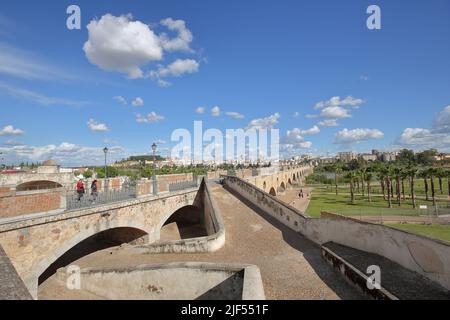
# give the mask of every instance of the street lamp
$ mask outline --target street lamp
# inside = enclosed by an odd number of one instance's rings
[[[105,181],[105,191],[107,188],[108,181],[107,178],[108,180],[107,171],[107,155],[108,151],[109,151],[107,147],[106,146],[103,150],[105,157],[104,171]]]
[[[156,195],[157,193],[156,175],[156,151],[157,147],[156,143],[153,143],[151,147],[153,155],[153,173],[152,177],[153,181],[153,195]]]

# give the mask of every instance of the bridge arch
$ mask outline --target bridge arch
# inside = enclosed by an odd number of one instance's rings
[[[280,188],[284,190],[286,190],[286,185],[284,181],[282,181],[280,185]]]
[[[65,259],[64,255],[72,249],[78,250],[77,245],[82,244],[85,240],[89,240],[101,234],[106,231],[112,230],[121,231],[127,231],[131,234],[145,236],[150,234],[143,224],[137,221],[124,221],[118,220],[116,221],[107,221],[89,227],[79,231],[74,236],[60,244],[53,249],[46,253],[45,257],[41,259],[33,269],[32,273],[24,280],[31,292],[37,296],[37,288],[38,284],[45,280],[46,273],[49,268],[52,270],[59,265],[59,259],[61,258]],[[76,260],[88,254],[88,253],[77,258]],[[99,250],[94,250],[91,253],[97,251]],[[116,244],[110,246],[118,245],[116,241]]]
[[[28,191],[37,190],[50,189],[61,188],[62,186],[61,184],[55,181],[45,180],[33,180],[21,183],[16,186],[16,191]]]
[[[276,196],[276,192],[274,187],[271,187],[271,188],[269,192],[270,195],[275,196]]]
[[[202,209],[194,205],[186,205],[171,213],[163,219],[161,225],[157,227],[160,232],[160,240],[175,240],[206,236],[208,236],[204,221],[204,214]]]

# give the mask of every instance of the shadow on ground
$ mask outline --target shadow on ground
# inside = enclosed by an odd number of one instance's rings
[[[227,191],[256,213],[259,215],[269,223],[282,232],[283,240],[293,248],[302,253],[305,258],[323,282],[328,286],[342,299],[346,300],[363,299],[368,299],[355,288],[352,290],[348,290],[349,285],[340,273],[336,271],[323,260],[321,253],[320,246],[309,240],[305,237],[286,226],[252,203],[230,188],[223,186]]]

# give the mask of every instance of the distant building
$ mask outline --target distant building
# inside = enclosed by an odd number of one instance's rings
[[[357,155],[353,152],[339,152],[337,158],[338,156],[338,159],[344,162],[350,162],[352,160],[357,158]]]
[[[387,162],[395,161],[396,159],[396,153],[394,152],[382,152],[384,153],[380,153],[378,158],[379,158],[380,161]]]
[[[367,153],[362,153],[364,154],[359,154],[359,158],[360,158],[366,161],[376,161],[378,158],[379,157],[375,154],[369,153],[371,154]]]

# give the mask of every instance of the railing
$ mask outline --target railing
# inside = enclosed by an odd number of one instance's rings
[[[191,181],[183,181],[171,183],[169,185],[169,192],[171,192],[183,190],[185,189],[198,187],[198,182],[196,177],[193,177],[195,178]]]
[[[83,194],[79,195],[76,191],[67,195],[67,210],[70,210],[88,207],[101,204],[105,204],[110,203],[132,199],[136,197],[136,187],[131,185],[130,186],[124,187],[120,189],[112,189],[101,192],[94,194],[88,190]]]

